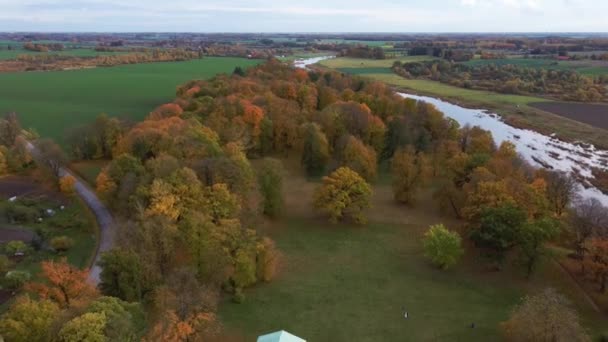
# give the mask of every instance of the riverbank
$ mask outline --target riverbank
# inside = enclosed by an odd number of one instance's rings
[[[359,63],[351,62],[350,64],[338,63],[340,58],[329,61],[322,61],[316,65],[321,67],[345,72],[354,73],[360,76],[383,82],[395,88],[396,91],[404,91],[416,95],[436,97],[463,107],[472,109],[483,108],[500,115],[506,123],[514,127],[533,130],[545,135],[555,134],[561,140],[568,142],[583,142],[592,144],[599,148],[608,149],[608,131],[600,128],[532,107],[530,104],[541,102],[552,102],[552,100],[540,97],[504,94],[460,88],[434,81],[407,79],[392,73],[386,65],[382,64],[388,71],[379,73],[364,63],[369,60],[363,60]],[[355,72],[356,69],[361,69],[361,72]],[[363,72],[367,70],[372,72]],[[337,64],[340,68],[335,67]]]

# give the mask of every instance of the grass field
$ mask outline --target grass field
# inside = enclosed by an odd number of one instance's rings
[[[472,66],[476,66],[492,64],[501,65],[508,65],[508,64],[531,68],[541,68],[555,70],[571,70],[576,71],[584,75],[594,76],[608,74],[608,62],[598,61],[591,61],[587,60],[583,61],[557,61],[553,59],[506,58],[504,59],[488,60],[476,59],[463,63]]]
[[[174,100],[176,86],[192,79],[204,79],[220,73],[231,73],[235,66],[249,67],[260,61],[235,58],[204,58],[206,59],[183,62],[153,63],[69,71],[9,73],[0,74],[0,113],[17,112],[24,127],[31,127],[37,130],[42,136],[54,138],[61,141],[67,128],[92,121],[99,114],[104,112],[112,116],[123,117],[139,121],[158,105]]]
[[[431,266],[423,256],[420,239],[428,225],[441,222],[453,229],[459,224],[438,214],[429,192],[425,193],[417,207],[412,208],[396,205],[392,199],[389,185],[376,184],[369,226],[358,226],[346,224],[332,225],[313,214],[308,201],[316,184],[308,182],[293,171],[286,179],[286,204],[285,217],[281,220],[267,224],[263,231],[274,239],[283,254],[281,266],[277,278],[271,282],[246,291],[246,301],[239,305],[226,300],[220,307],[219,315],[227,333],[249,342],[264,333],[284,329],[310,341],[494,341],[500,339],[498,324],[507,318],[512,307],[527,293],[535,293],[549,286],[554,287],[576,302],[585,324],[593,332],[601,331],[604,317],[592,310],[579,290],[551,259],[545,259],[537,274],[529,281],[525,280],[521,267],[510,266],[501,272],[486,272],[475,251],[470,251],[461,264],[448,271],[440,271]],[[409,312],[409,319],[403,319],[403,309]]]

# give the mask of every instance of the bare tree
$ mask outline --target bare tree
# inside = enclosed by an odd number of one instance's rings
[[[575,238],[574,242],[577,256],[580,260],[584,259],[587,248],[586,249],[587,241],[592,237],[606,235],[608,228],[608,208],[604,207],[600,201],[594,198],[591,198],[583,200],[577,201],[573,208],[570,220],[570,226]],[[585,273],[584,262],[582,265],[582,272]]]
[[[59,176],[59,172],[62,166],[67,162],[67,158],[64,153],[60,146],[53,141],[49,139],[42,139],[35,142],[34,147],[32,154],[37,161],[44,167],[51,171],[55,176]]]
[[[553,212],[558,216],[562,216],[570,204],[577,199],[577,195],[578,185],[575,179],[571,175],[570,173],[562,172],[547,172],[545,177],[547,182],[547,196]]]
[[[13,112],[8,114],[2,119],[0,121],[0,144],[1,144],[10,148],[14,145],[16,137],[20,135],[22,129],[18,119],[17,114]]]

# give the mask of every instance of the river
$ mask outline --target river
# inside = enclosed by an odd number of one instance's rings
[[[590,184],[587,179],[593,179],[592,168],[608,169],[608,151],[596,149],[593,145],[589,144],[564,142],[552,136],[547,136],[534,131],[512,127],[501,120],[500,116],[482,109],[469,109],[432,97],[415,95],[404,93],[398,93],[401,97],[414,99],[432,104],[443,112],[445,116],[454,119],[462,126],[468,125],[480,127],[491,132],[497,145],[507,140],[514,144],[519,154],[533,166],[578,174],[585,180],[580,183],[580,195],[585,198],[595,198],[601,201],[604,205],[608,207],[608,197]],[[305,68],[324,59],[333,58],[333,56],[324,56],[293,62],[296,67]]]

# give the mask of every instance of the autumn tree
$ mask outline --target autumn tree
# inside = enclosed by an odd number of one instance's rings
[[[69,174],[65,175],[59,179],[59,187],[61,191],[62,192],[69,195],[74,193],[75,189],[76,181],[75,177]]]
[[[594,279],[600,286],[599,290],[602,294],[606,292],[608,281],[608,239],[595,238],[590,241],[589,246],[589,257],[584,261],[589,269],[590,269]]]
[[[353,136],[347,136],[344,141],[342,149],[338,159],[340,160],[341,166],[347,167],[356,172],[367,181],[371,181],[375,179],[377,174],[377,160],[375,151],[370,147],[365,145],[358,139]]]
[[[41,164],[44,168],[48,170],[51,174],[55,176],[59,176],[59,172],[62,166],[66,164],[67,158],[59,145],[49,139],[43,139],[36,141],[34,145],[36,149],[33,153],[35,157]]]
[[[0,320],[0,330],[2,333],[2,337],[9,341],[21,342],[42,341],[51,341],[52,327],[60,310],[57,304],[49,300],[45,300],[35,301],[26,295],[17,297]]]
[[[13,112],[6,115],[4,118],[0,119],[0,144],[10,148],[15,144],[15,140],[21,133],[22,129],[18,118],[16,113]]]
[[[576,181],[570,174],[562,172],[547,172],[545,176],[547,185],[546,192],[551,208],[555,216],[561,217],[564,214],[567,207],[571,203],[576,199],[578,188]]]
[[[416,154],[412,146],[397,151],[394,156],[391,164],[393,176],[393,191],[395,199],[400,202],[407,204],[414,204],[418,189],[424,184],[428,177],[430,172],[428,161],[426,157],[423,153]]]
[[[568,342],[575,341],[584,342],[591,341],[585,330],[581,325],[577,312],[573,309],[569,301],[562,295],[558,293],[553,289],[546,289],[541,293],[534,296],[526,296],[521,303],[514,308],[509,319],[501,324],[505,337],[509,341],[545,341]]]
[[[258,184],[263,200],[263,213],[270,217],[276,217],[280,215],[283,208],[283,176],[285,171],[280,160],[269,158],[262,160],[262,164],[257,171],[258,175]]]
[[[372,190],[370,185],[360,176],[354,171],[346,167],[341,167],[328,176],[323,178],[323,184],[316,189],[313,198],[313,203],[316,208],[329,216],[331,222],[336,223],[346,217],[351,217],[356,223],[366,223],[366,218],[363,211],[371,206],[370,201]]]
[[[433,264],[442,269],[447,269],[456,264],[465,251],[462,249],[460,235],[456,232],[450,231],[441,224],[429,227],[431,228],[424,234],[423,245],[425,252],[425,256],[431,260]]]
[[[314,124],[307,124],[304,128],[304,141],[301,162],[308,176],[312,177],[321,175],[325,170],[329,157],[329,146],[325,136],[318,125]]]
[[[608,211],[606,207],[604,207],[600,201],[594,198],[590,198],[581,201],[577,201],[572,210],[569,221],[570,225],[569,226],[575,240],[573,240],[576,253],[580,261],[584,260],[587,248],[587,242],[595,235],[608,227]],[[582,271],[585,271],[585,263],[582,263]]]
[[[42,276],[46,283],[31,283],[28,287],[33,290],[43,299],[49,299],[58,304],[61,308],[80,307],[89,302],[97,293],[96,289],[92,284],[88,282],[88,271],[78,269],[68,263],[64,259],[58,262],[52,261],[43,261],[41,264],[42,272]]]

